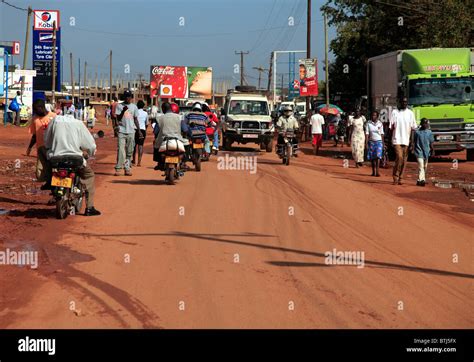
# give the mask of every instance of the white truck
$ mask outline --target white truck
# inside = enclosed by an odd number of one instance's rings
[[[229,90],[227,94],[224,107],[221,111],[223,118],[222,126],[223,146],[225,150],[230,150],[233,143],[236,142],[240,144],[254,143],[260,145],[260,149],[268,152],[272,152],[274,128],[271,116],[269,104],[267,97],[257,92],[254,87],[247,86],[243,87],[237,86],[235,90]]]

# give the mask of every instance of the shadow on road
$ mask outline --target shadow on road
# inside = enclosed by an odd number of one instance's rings
[[[231,234],[196,234],[177,231],[166,233],[152,233],[112,234],[76,233],[79,235],[93,237],[126,237],[157,236],[170,237],[170,236],[221,242],[270,250],[274,250],[302,255],[312,256],[320,258],[326,258],[325,253],[302,250],[270,245],[260,244],[221,237],[269,237],[274,238],[278,236],[272,235],[253,233]],[[377,267],[383,267],[405,271],[415,272],[438,275],[474,279],[474,275],[429,268],[418,267],[400,264],[384,262],[365,260],[366,265]],[[267,261],[268,264],[279,266],[322,266],[322,264],[316,263],[308,263],[280,261]],[[347,260],[347,264],[350,264],[351,260]],[[336,267],[341,265],[330,265]],[[349,266],[351,265],[342,265]]]

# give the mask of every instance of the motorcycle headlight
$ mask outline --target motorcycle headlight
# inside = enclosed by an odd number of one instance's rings
[[[238,122],[234,122],[234,126],[233,124],[234,128],[239,128],[240,127],[240,123]]]

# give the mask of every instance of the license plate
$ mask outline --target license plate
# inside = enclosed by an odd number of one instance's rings
[[[193,143],[193,149],[200,149],[204,148],[204,144],[200,143],[200,144]]]
[[[179,162],[179,157],[166,157],[165,159],[165,163],[169,163],[178,164]]]
[[[51,185],[53,186],[60,187],[71,188],[72,186],[72,178],[62,178],[55,176],[52,177]]]
[[[243,138],[258,138],[258,134],[245,134],[244,133]]]
[[[449,140],[453,140],[454,137],[451,135],[440,135],[442,136],[437,136],[437,139],[441,141]]]

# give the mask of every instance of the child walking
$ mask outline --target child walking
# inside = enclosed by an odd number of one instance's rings
[[[417,186],[425,186],[426,173],[428,164],[428,160],[430,156],[434,156],[434,151],[433,147],[434,137],[430,128],[430,121],[426,118],[422,118],[420,124],[420,129],[417,130],[414,135],[414,154],[417,159],[419,171],[418,174]]]
[[[378,111],[373,111],[371,115],[371,119],[366,125],[366,148],[368,149],[367,156],[368,160],[370,160],[372,165],[372,176],[380,177],[379,170],[380,160],[382,159],[383,145],[383,138],[384,132],[382,123],[379,119],[379,115]]]

